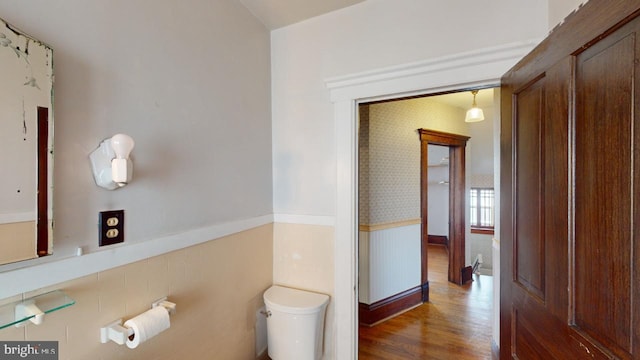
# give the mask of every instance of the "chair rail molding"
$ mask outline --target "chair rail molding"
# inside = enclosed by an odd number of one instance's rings
[[[273,223],[273,214],[246,219],[218,224],[157,238],[150,240],[104,250],[99,250],[79,256],[74,256],[53,261],[7,271],[0,273],[0,300],[16,295],[113,268],[203,243],[261,226]]]

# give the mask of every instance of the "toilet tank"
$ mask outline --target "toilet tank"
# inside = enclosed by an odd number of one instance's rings
[[[296,289],[280,286],[272,286],[263,295],[268,315],[267,319],[268,349],[269,357],[274,360],[319,360],[322,355],[325,311],[329,300],[328,295]]]

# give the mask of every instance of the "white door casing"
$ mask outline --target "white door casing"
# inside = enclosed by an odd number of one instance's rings
[[[337,77],[325,80],[334,108],[337,175],[335,235],[334,240],[335,282],[335,318],[334,323],[335,353],[336,359],[357,359],[357,283],[358,250],[357,245],[358,222],[357,211],[358,206],[357,185],[358,130],[357,107],[359,103],[371,101],[442,92],[465,88],[496,86],[500,86],[500,77],[535,46],[540,40],[531,40],[472,51],[419,62]],[[494,276],[499,277],[499,269],[494,269]]]

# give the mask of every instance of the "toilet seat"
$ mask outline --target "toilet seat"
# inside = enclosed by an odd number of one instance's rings
[[[274,285],[264,293],[264,303],[273,309],[287,313],[294,314],[309,314],[318,312],[318,310],[328,302],[329,296],[324,294],[316,293],[295,289]]]

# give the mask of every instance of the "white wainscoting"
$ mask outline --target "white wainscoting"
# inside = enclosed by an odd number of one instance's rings
[[[419,285],[421,280],[420,224],[404,226],[368,232],[360,231],[359,246],[359,303],[371,304]]]
[[[366,231],[359,231],[358,252],[359,259],[358,260],[358,275],[359,273],[358,289],[359,303],[371,304],[369,288],[370,278],[369,274],[370,264],[369,254],[370,242],[370,232]]]
[[[43,287],[71,280],[131,263],[203,243],[268,224],[273,222],[273,215],[265,215],[252,218],[239,220],[187,231],[129,245],[116,245],[108,249],[100,250],[80,256],[74,256],[49,262],[44,262],[34,265],[0,273],[0,300],[23,293],[36,290]],[[47,260],[46,256],[37,260]]]

